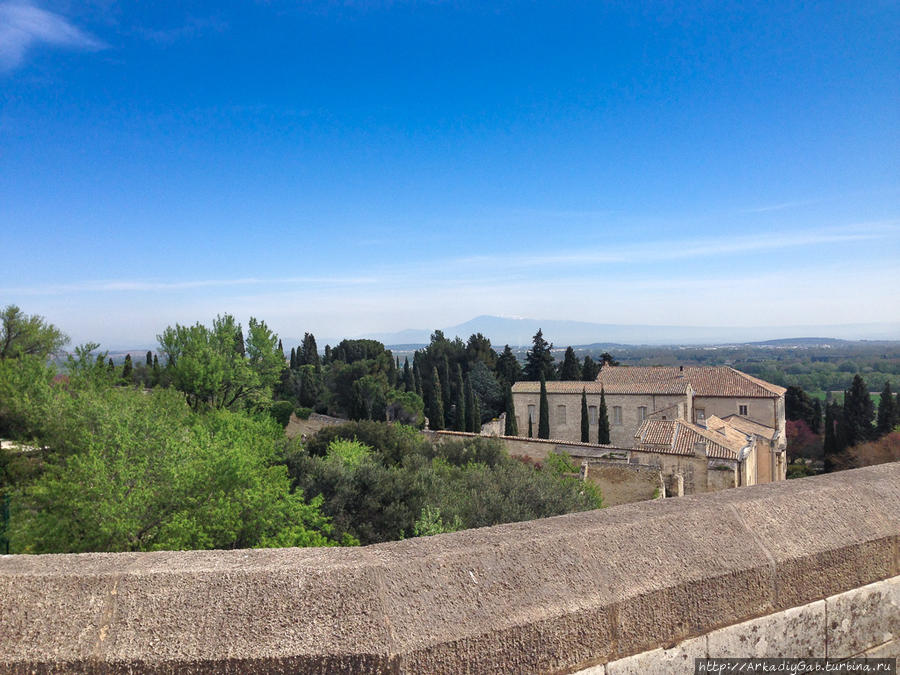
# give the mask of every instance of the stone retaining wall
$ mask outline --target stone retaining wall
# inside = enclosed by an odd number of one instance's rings
[[[758,635],[778,634],[793,613],[815,613],[823,600],[832,648],[843,639],[847,654],[870,643],[870,635],[896,636],[896,624],[876,617],[863,626],[869,607],[884,604],[864,586],[900,575],[900,463],[670,500],[656,500],[566,516],[358,548],[253,550],[27,556],[0,556],[0,673],[345,673],[574,672],[607,664],[614,674],[617,660],[698,638],[710,653],[718,630],[757,619]]]

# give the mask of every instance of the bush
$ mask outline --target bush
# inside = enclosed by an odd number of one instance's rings
[[[274,401],[269,408],[269,412],[273,419],[283,428],[287,427],[293,410],[293,405],[288,401]]]
[[[306,407],[300,407],[296,408],[294,412],[296,416],[300,419],[305,420],[309,419],[310,415],[313,413],[313,409]]]

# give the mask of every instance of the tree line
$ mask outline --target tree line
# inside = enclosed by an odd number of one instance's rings
[[[0,451],[0,507],[0,552],[31,553],[362,544],[600,507],[600,494],[577,477],[577,468],[559,457],[540,467],[511,458],[498,441],[478,437],[437,445],[417,432],[425,393],[443,397],[444,387],[434,373],[453,363],[451,423],[462,410],[471,425],[503,403],[503,392],[489,343],[476,337],[463,345],[440,336],[403,368],[379,342],[346,340],[320,354],[310,333],[289,358],[283,351],[280,339],[264,322],[251,317],[246,330],[228,314],[216,318],[211,325],[169,326],[158,335],[159,349],[137,365],[129,358],[119,367],[94,343],[76,346],[58,369],[47,357],[67,344],[67,337],[53,325],[10,305],[0,317],[0,436],[19,442]],[[304,402],[357,419],[304,440],[287,438],[284,418]]]

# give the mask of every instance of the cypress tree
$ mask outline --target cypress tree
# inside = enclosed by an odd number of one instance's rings
[[[573,381],[581,380],[583,376],[583,368],[574,352],[573,348],[570,345],[565,351],[563,363],[560,368],[560,380]]]
[[[132,359],[130,354],[126,354],[125,360],[123,365],[122,376],[122,380],[126,383],[130,383],[132,379],[133,369]]]
[[[817,397],[813,401],[813,411],[810,421],[810,429],[815,434],[819,434],[822,427],[822,416],[823,412],[821,403]]]
[[[430,428],[434,430],[442,430],[444,427],[444,419],[443,404],[441,392],[441,384],[437,369],[435,366],[432,373],[431,400],[431,404],[429,410],[429,418]]]
[[[109,372],[111,373],[115,371],[115,366],[112,358],[110,357],[108,361],[107,367]]]
[[[870,439],[873,434],[872,423],[875,417],[874,406],[867,388],[861,376],[856,374],[849,389],[845,392],[842,419],[842,425],[844,432],[844,437],[847,446],[852,446]]]
[[[327,363],[326,364],[331,362],[332,352],[330,345],[326,344],[326,346],[324,352],[324,363]]]
[[[511,386],[507,386],[506,391],[506,414],[504,434],[508,436],[518,436],[517,421],[515,413],[514,403]]]
[[[884,388],[881,394],[878,409],[876,429],[879,435],[886,435],[892,431],[896,417],[896,412],[894,409],[894,398],[891,391],[889,382],[886,381]]]
[[[158,359],[156,354],[153,355],[152,374],[152,386],[156,387],[159,383],[160,377],[160,369]]]
[[[533,425],[532,420],[530,415],[529,414],[528,423],[528,438],[533,438]]]
[[[415,392],[421,397],[423,397],[423,387],[422,380],[418,365],[418,360],[414,358],[413,368],[414,384]]]
[[[454,430],[459,431],[466,431],[466,415],[465,394],[461,366],[457,363],[455,377],[455,385],[456,391],[454,419]]]
[[[581,400],[581,442],[585,443],[589,443],[589,423],[588,408],[586,396],[586,390],[583,388]]]
[[[473,419],[474,425],[472,431],[473,433],[480,434],[481,432],[481,417],[480,406],[479,401],[477,395],[474,398],[474,410]]]
[[[278,350],[281,355],[283,361],[285,360],[285,356],[282,341],[280,338],[278,341]]]
[[[453,400],[451,394],[451,387],[449,367],[449,362],[446,354],[440,361],[439,375],[441,379],[441,393],[443,406],[445,411],[449,411],[453,403]]]
[[[825,421],[823,449],[824,469],[827,473],[833,471],[835,467],[835,457],[843,449],[839,447],[838,433],[838,429],[840,414],[840,409],[836,402],[832,401],[826,404],[825,411]]]
[[[152,352],[148,350],[146,354],[146,364],[147,368],[151,368],[152,366],[153,359]]]
[[[414,384],[412,378],[412,373],[410,368],[409,363],[408,357],[405,357],[404,365],[403,370],[403,377],[404,387],[407,392],[414,392]]]
[[[540,393],[539,410],[538,433],[538,437],[544,439],[549,439],[550,435],[549,416],[549,407],[547,395],[545,378],[542,372],[540,380]]]
[[[296,370],[297,366],[296,349],[292,346],[290,357],[290,367],[292,370]]]
[[[465,379],[465,430],[469,432],[473,432],[475,428],[476,402],[474,391],[471,384],[471,380],[469,375],[467,372]]]
[[[598,411],[598,444],[610,444],[610,427],[604,389],[601,387],[601,396],[600,405]]]
[[[298,365],[307,365],[320,366],[320,361],[316,341],[313,333],[305,332],[303,340],[297,355]],[[326,354],[330,354],[330,349],[326,347]]]
[[[600,371],[600,366],[588,355],[585,357],[582,369],[582,381],[595,381]]]

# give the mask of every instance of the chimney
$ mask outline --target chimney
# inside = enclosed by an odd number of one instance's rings
[[[681,366],[679,366],[679,372],[683,372],[683,365]]]

